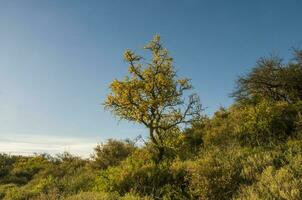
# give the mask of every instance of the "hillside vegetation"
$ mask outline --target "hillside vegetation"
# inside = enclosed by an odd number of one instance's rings
[[[298,200],[302,199],[302,51],[295,50],[291,61],[287,63],[276,57],[260,58],[250,72],[237,80],[233,94],[234,103],[227,108],[221,108],[211,117],[202,114],[197,94],[186,96],[187,92],[193,90],[188,79],[178,77],[173,67],[173,60],[160,42],[160,37],[156,36],[146,47],[147,52],[151,52],[151,61],[145,65],[140,63],[142,58],[128,49],[125,54],[125,59],[129,64],[129,75],[122,80],[114,80],[110,87],[111,91],[105,103],[106,108],[122,119],[145,125],[150,135],[138,145],[135,141],[129,140],[124,141],[111,139],[95,148],[93,156],[89,159],[84,159],[65,153],[56,156],[42,155],[28,157],[0,154],[0,199],[11,200],[50,200],[54,199],[71,200],[154,200],[159,199],[170,200],[196,199],[205,200],[256,200],[265,199]]]

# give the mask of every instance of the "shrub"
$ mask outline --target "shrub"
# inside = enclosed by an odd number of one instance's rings
[[[99,145],[94,149],[95,153],[93,156],[94,162],[93,161],[93,166],[100,169],[105,169],[109,167],[110,166],[114,166],[118,165],[121,161],[127,158],[135,149],[135,148],[134,144],[130,141],[121,141],[110,139],[104,144]]]
[[[239,140],[242,145],[250,145],[254,146],[265,145],[272,145],[285,140],[295,135],[295,120],[297,113],[293,106],[285,102],[278,102],[274,103],[267,101],[262,101],[255,106],[248,105],[239,107],[234,111],[237,116],[233,119],[237,121],[235,128],[235,133]]]
[[[193,199],[213,200],[220,199],[230,199],[236,192],[240,184],[243,180],[240,175],[241,169],[240,162],[239,162],[242,157],[241,153],[234,151],[222,152],[217,149],[213,149],[203,153],[200,159],[189,163],[188,168],[189,175],[187,178],[190,182],[189,188],[191,195]]]
[[[184,177],[185,177],[180,168],[171,168],[169,163],[164,162],[160,164],[156,164],[152,159],[151,160],[152,156],[146,149],[142,149],[135,152],[118,166],[109,168],[105,171],[100,172],[96,182],[96,190],[99,191],[112,192],[117,191],[119,194],[124,195],[130,192],[134,192],[139,195],[144,196],[151,196],[155,198],[167,198],[171,196],[182,195],[185,193],[183,186],[185,183]],[[167,189],[173,189],[173,192],[167,191]]]
[[[272,166],[270,166],[265,169],[261,175],[260,180],[254,184],[250,186],[242,187],[241,191],[236,199],[239,200],[243,200],[266,199],[281,199],[294,200],[298,200],[302,198],[302,181],[301,177],[297,177],[289,167],[284,167],[280,169],[276,169]]]
[[[63,200],[88,200],[86,199],[93,200],[120,200],[119,195],[118,195],[114,193],[109,193],[91,192],[83,192],[66,198]]]

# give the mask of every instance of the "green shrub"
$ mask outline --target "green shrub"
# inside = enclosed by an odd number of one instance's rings
[[[105,143],[100,145],[99,145],[95,148],[94,149],[95,152],[93,156],[94,161],[93,163],[93,167],[101,169],[105,169],[111,166],[115,166],[119,164],[122,160],[126,159],[135,149],[135,148],[134,144],[130,141],[121,141],[110,139]]]
[[[20,187],[12,187],[7,190],[5,195],[3,199],[6,200],[28,200],[33,199],[34,195],[31,191],[26,190]]]
[[[278,102],[274,103],[266,101],[262,101],[255,106],[248,105],[239,107],[234,111],[237,115],[234,120],[238,121],[235,126],[235,133],[239,140],[242,145],[250,145],[254,146],[267,145],[273,145],[295,136],[295,121],[297,114],[296,110],[291,105],[286,102]]]
[[[41,155],[36,155],[38,156],[28,157],[24,157],[20,158],[15,162],[11,171],[11,174],[15,176],[16,177],[15,182],[18,184],[25,184],[28,182],[37,174],[42,170],[47,168],[49,164],[49,162],[45,156]]]
[[[267,199],[277,199],[296,200],[300,200],[302,197],[302,181],[301,177],[297,177],[289,167],[284,167],[280,169],[276,169],[272,166],[268,166],[263,172],[260,177],[258,182],[250,186],[242,187],[240,192],[236,199],[239,200],[244,200]]]
[[[183,187],[185,183],[184,179],[185,175],[181,170],[182,169],[176,167],[172,168],[169,163],[162,163],[158,165],[152,160],[152,156],[146,149],[142,149],[135,152],[118,166],[116,167],[109,167],[106,171],[102,171],[97,179],[95,189],[98,191],[113,192],[117,191],[119,194],[123,195],[130,192],[134,192],[139,195],[146,196],[144,195],[161,198],[165,196],[167,199],[169,195],[175,195],[175,191],[179,195],[183,195],[185,192]],[[174,192],[167,191],[168,187],[173,189]]]
[[[96,200],[118,200],[120,199],[119,195],[118,195],[114,193],[109,193],[91,192],[83,192],[66,198],[64,200]]]
[[[217,112],[215,112],[213,117],[209,120],[205,122],[205,126],[204,128],[205,132],[203,138],[205,146],[205,147],[214,146],[226,146],[234,144],[235,141],[234,136],[234,127],[235,127],[234,123],[237,123],[237,120],[234,120],[234,112],[224,108],[220,108]]]
[[[203,153],[200,159],[193,161],[189,162],[188,167],[189,176],[186,178],[190,180],[189,190],[193,199],[213,200],[220,199],[230,199],[236,192],[239,186],[243,179],[240,175],[241,171],[240,159],[244,157],[241,152],[232,151],[222,152],[217,149],[213,149]]]

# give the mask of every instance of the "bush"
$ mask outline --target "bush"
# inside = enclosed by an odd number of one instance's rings
[[[240,106],[234,111],[237,115],[235,119],[237,122],[235,126],[235,133],[239,140],[242,145],[260,146],[261,145],[273,145],[295,136],[295,120],[297,116],[297,112],[292,105],[285,102],[280,102],[274,103],[267,101],[262,101],[255,106]]]
[[[109,193],[91,192],[83,192],[66,198],[63,200],[88,200],[86,199],[93,200],[118,200],[120,199],[119,195],[118,195],[114,193]]]
[[[39,156],[29,157],[24,157],[20,158],[14,163],[13,168],[11,171],[11,174],[15,176],[17,178],[15,182],[15,183],[20,184],[25,184],[27,183],[36,175],[42,170],[47,168],[49,163],[49,162],[46,157],[45,157],[42,155],[37,155]]]
[[[114,166],[118,165],[121,161],[128,157],[135,149],[135,148],[134,144],[130,141],[121,141],[110,139],[104,144],[99,145],[94,149],[95,153],[93,156],[94,162],[93,161],[93,166],[100,169],[105,169],[109,167],[110,166]]]
[[[189,162],[188,168],[189,176],[187,177],[190,181],[189,189],[192,197],[195,199],[213,200],[220,199],[230,199],[236,192],[240,184],[243,180],[240,174],[241,170],[240,161],[243,157],[242,153],[234,151],[222,152],[216,149],[212,149],[214,150],[209,150],[201,155],[201,158],[193,162]]]
[[[203,138],[205,146],[205,147],[214,146],[227,146],[233,144],[235,140],[234,137],[234,123],[236,123],[236,120],[233,120],[233,113],[229,111],[230,110],[224,108],[220,108],[217,112],[215,112],[213,117],[205,123],[205,133]]]
[[[120,195],[124,195],[130,192],[134,192],[139,195],[144,196],[146,195],[155,198],[161,198],[165,197],[167,200],[169,196],[178,196],[185,195],[184,186],[185,182],[184,177],[185,177],[180,168],[171,168],[169,163],[162,163],[158,165],[152,160],[152,156],[146,149],[142,149],[135,152],[118,166],[116,167],[109,167],[106,171],[102,171],[97,179],[96,184],[96,191],[112,192],[117,191]],[[173,192],[169,191],[166,189],[173,189]]]
[[[272,166],[268,166],[263,172],[260,177],[259,181],[254,184],[250,186],[243,187],[239,193],[236,199],[240,200],[269,199],[279,199],[296,200],[300,200],[302,197],[302,181],[301,177],[297,177],[289,167],[284,167],[280,169],[276,169]]]

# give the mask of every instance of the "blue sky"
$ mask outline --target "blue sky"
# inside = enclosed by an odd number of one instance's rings
[[[146,133],[144,128],[131,123],[119,121],[101,106],[108,92],[108,85],[115,78],[122,78],[127,72],[127,66],[122,59],[123,50],[130,48],[139,53],[146,42],[150,40],[154,34],[160,34],[175,61],[175,65],[180,76],[190,77],[197,93],[199,94],[206,113],[211,114],[220,106],[227,106],[233,102],[228,96],[234,87],[234,81],[237,76],[247,72],[254,64],[257,58],[271,54],[282,56],[286,60],[291,58],[291,47],[302,47],[302,0],[256,0],[252,1],[232,0],[186,0],[128,0],[97,1],[65,0],[26,0],[0,0],[0,151],[13,152],[59,152],[65,150],[88,153],[95,144],[109,138],[131,138]]]

